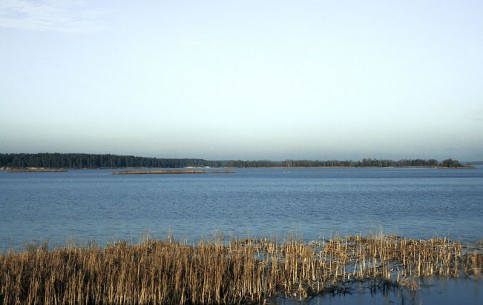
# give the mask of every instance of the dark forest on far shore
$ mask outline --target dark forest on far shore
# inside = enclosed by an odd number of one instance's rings
[[[280,161],[258,160],[249,161],[235,160],[229,160],[213,161],[201,159],[183,158],[178,159],[174,158],[164,158],[142,157],[122,155],[104,154],[64,153],[9,153],[5,154],[0,154],[0,169],[13,168],[39,167],[46,168],[87,169],[110,168],[144,167],[151,168],[173,168],[196,167],[235,167],[233,168],[264,167],[439,167],[456,168],[464,166],[457,160],[447,159],[440,162],[435,159],[402,159],[397,161],[393,160],[377,159],[365,158],[359,161],[347,160],[329,160],[325,161],[313,160],[288,160]]]

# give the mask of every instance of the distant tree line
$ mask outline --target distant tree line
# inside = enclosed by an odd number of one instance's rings
[[[365,158],[359,161],[345,160],[347,161],[331,160],[326,161],[310,160],[296,160],[274,161],[264,160],[244,161],[240,160],[218,161],[210,161],[202,159],[177,159],[155,158],[102,154],[58,153],[39,153],[35,154],[21,153],[15,154],[0,154],[0,168],[9,167],[16,168],[35,167],[80,169],[140,167],[161,168],[208,167],[223,167],[246,168],[269,167],[434,167],[438,166],[452,168],[463,167],[459,160],[447,159],[440,162],[434,159],[403,159],[398,161],[390,160]]]
[[[244,168],[247,167],[439,167],[445,167],[454,168],[463,166],[458,160],[449,159],[439,162],[435,159],[403,159],[398,161],[381,159],[375,159],[365,158],[359,161],[347,160],[343,161],[337,160],[320,161],[316,160],[296,160],[274,161],[269,161],[265,160],[259,161],[223,161],[223,166],[228,167]]]
[[[0,154],[0,167],[12,167],[16,168],[33,167],[60,168],[67,168],[78,169],[87,168],[87,169],[102,168],[145,167],[171,168],[196,167],[210,166],[215,165],[201,159],[169,159],[153,158],[130,156],[124,156],[107,154],[103,154],[51,153],[25,154]]]

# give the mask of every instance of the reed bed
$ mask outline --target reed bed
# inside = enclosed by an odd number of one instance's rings
[[[0,304],[209,304],[242,304],[263,303],[276,296],[288,296],[302,299],[325,292],[345,292],[351,283],[370,281],[376,286],[387,286],[417,288],[417,278],[432,276],[450,277],[467,276],[479,278],[483,261],[481,249],[465,250],[460,243],[444,238],[417,240],[382,235],[368,237],[354,236],[307,243],[293,236],[282,240],[264,238],[250,239],[234,239],[228,242],[200,240],[195,246],[173,240],[163,241],[148,240],[132,246],[123,241],[100,247],[94,244],[84,246],[68,245],[49,249],[48,245],[27,247],[21,251],[12,250],[0,255]]]
[[[232,170],[231,170],[212,170],[211,173],[214,174],[231,174],[236,172]]]
[[[187,169],[183,169],[181,170],[137,170],[115,171],[111,173],[114,175],[147,175],[151,174],[158,175],[162,175],[167,174],[165,175],[174,174],[206,174],[209,172],[205,170]]]

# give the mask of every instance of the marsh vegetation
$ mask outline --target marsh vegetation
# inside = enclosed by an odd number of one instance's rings
[[[470,277],[479,278],[483,261],[481,248],[465,248],[461,243],[444,238],[417,240],[394,236],[351,236],[311,242],[306,242],[295,236],[289,236],[283,240],[264,238],[243,238],[226,241],[223,237],[211,241],[201,240],[195,245],[177,241],[170,237],[167,241],[147,239],[133,246],[121,240],[100,248],[96,243],[83,246],[75,244],[52,248],[47,245],[31,245],[20,251],[11,250],[0,255],[0,304],[240,304],[263,303],[277,296],[286,296],[303,300],[311,296],[328,292],[343,293],[350,289],[352,283],[371,282],[374,288],[397,287],[404,289],[417,289],[417,279],[423,277]]]
[[[112,174],[117,175],[133,175],[158,174],[162,175],[177,174],[206,174],[210,173],[215,174],[226,174],[235,173],[235,171],[231,170],[214,170],[210,171],[198,169],[171,169],[167,170],[136,170],[118,171],[112,172]]]
[[[111,173],[114,175],[137,175],[156,174],[187,174],[206,174],[209,172],[205,170],[188,169],[184,169],[182,170],[138,170],[116,171]]]

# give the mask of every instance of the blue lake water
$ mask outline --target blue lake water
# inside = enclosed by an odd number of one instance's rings
[[[465,242],[483,239],[483,167],[471,170],[425,169],[238,169],[232,174],[166,175],[112,175],[112,170],[75,170],[57,173],[11,173],[0,171],[0,252],[12,247],[21,248],[28,242],[43,242],[48,239],[51,244],[63,245],[68,240],[73,239],[81,243],[95,241],[102,245],[110,241],[122,239],[135,243],[148,231],[152,237],[166,239],[170,231],[179,239],[195,242],[200,238],[212,238],[222,232],[226,237],[265,236],[285,237],[288,233],[297,233],[307,240],[329,238],[335,235],[380,233],[401,235],[412,238],[427,238],[445,236]],[[309,304],[481,304],[483,281],[463,279],[437,281],[416,292],[401,290],[373,294],[362,288],[350,295],[340,296],[323,295],[311,300]],[[301,304],[295,301],[280,299],[276,303],[290,305]]]
[[[467,170],[431,169],[237,169],[231,174],[165,175],[111,175],[112,170],[77,170],[55,173],[11,173],[0,171],[0,248],[20,247],[27,242],[48,240],[52,243],[62,244],[72,238],[82,242],[95,240],[101,244],[122,238],[135,243],[144,232],[150,232],[151,236],[165,238],[170,230],[176,237],[196,241],[201,237],[210,238],[221,231],[226,236],[275,236],[284,237],[287,233],[296,232],[308,240],[330,237],[337,233],[342,235],[375,233],[396,234],[414,238],[427,238],[442,236],[464,241],[483,239],[483,168]]]

